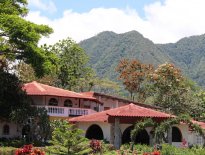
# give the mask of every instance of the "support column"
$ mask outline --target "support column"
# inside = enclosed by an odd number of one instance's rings
[[[118,108],[119,107],[119,103],[117,99],[116,102],[116,107],[114,108]]]
[[[168,144],[172,145],[172,127],[170,127],[167,132],[168,142]]]
[[[113,144],[114,146],[114,136],[115,138],[114,133],[114,123],[111,123],[110,130],[110,144]]]
[[[152,129],[149,134],[150,142],[149,140],[149,145],[152,146],[154,145],[154,133],[153,129]]]
[[[119,118],[115,118],[115,122],[114,126],[115,124],[114,129],[114,145],[116,149],[120,149],[122,136],[121,134],[120,125],[120,119]]]

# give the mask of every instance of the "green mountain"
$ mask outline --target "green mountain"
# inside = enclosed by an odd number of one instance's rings
[[[137,31],[133,31],[122,34],[118,34],[111,32],[106,31],[101,33],[96,36],[81,42],[80,45],[86,52],[90,58],[90,63],[100,77],[106,77],[113,80],[117,80],[117,74],[115,71],[115,69],[119,61],[123,58],[136,58],[141,61],[148,64],[149,63],[155,65],[155,66],[164,62],[169,61],[170,61],[170,59],[168,55],[161,51],[162,50],[151,41],[145,38],[139,33]]]
[[[205,84],[205,35],[193,36],[188,38],[184,38],[175,43],[165,44],[155,44],[148,39],[143,37],[141,34],[136,31],[132,31],[125,33],[121,34],[117,34],[113,32],[105,31],[89,39],[80,42],[80,46],[84,49],[90,58],[90,63],[100,77],[106,77],[112,80],[117,81],[117,73],[114,71],[120,59],[125,58],[135,58],[139,60],[144,63],[151,64],[156,66],[165,62],[171,62],[181,68],[184,74],[198,83],[199,85],[204,86]]]
[[[181,68],[181,69],[185,74],[187,76],[192,79],[200,85],[203,86],[205,86],[205,35],[200,35],[198,36],[193,36],[186,38],[184,38],[175,43],[166,44],[162,45],[157,45],[163,52],[168,54],[172,60],[177,66]]]

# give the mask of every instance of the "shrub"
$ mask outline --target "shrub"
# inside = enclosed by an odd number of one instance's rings
[[[15,152],[16,148],[10,147],[0,147],[0,155],[11,155],[15,154]]]
[[[92,154],[93,153],[101,152],[102,150],[102,145],[100,140],[98,140],[92,139],[90,142],[90,146],[92,150]]]
[[[68,154],[71,155],[75,154],[82,155],[87,153],[91,151],[91,150],[89,147],[89,142],[82,134],[83,132],[84,131],[77,128],[72,124],[69,124],[68,121],[64,120],[56,120],[51,123],[53,131],[52,132],[52,138],[50,142],[51,145],[47,147],[49,153],[55,154],[68,155]]]

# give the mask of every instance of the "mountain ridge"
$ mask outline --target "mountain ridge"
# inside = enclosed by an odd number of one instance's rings
[[[152,64],[156,67],[158,65],[167,62],[175,63],[177,67],[181,68],[184,74],[189,77],[195,81],[200,85],[205,85],[205,34],[197,36],[192,36],[181,39],[175,43],[160,44],[156,44],[136,31],[131,31],[121,34],[117,34],[111,31],[104,31],[95,36],[80,42],[79,44],[86,52],[90,58],[90,62],[91,66],[95,69],[99,77],[105,77],[115,81],[117,80],[117,73],[114,71],[120,59],[125,58],[135,58],[139,60],[144,63]]]

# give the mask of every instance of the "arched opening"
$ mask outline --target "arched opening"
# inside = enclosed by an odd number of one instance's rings
[[[58,102],[57,99],[53,98],[50,99],[48,104],[52,106],[58,106]]]
[[[73,107],[73,104],[71,100],[67,99],[64,101],[64,107]]]
[[[180,129],[176,127],[172,127],[172,142],[182,142],[182,135]]]
[[[100,126],[99,126],[95,124],[93,125],[92,125],[87,129],[86,134],[86,138],[91,139],[103,140],[104,136],[103,137],[103,132]]]
[[[3,135],[9,135],[10,131],[10,129],[9,124],[8,126],[7,124],[3,126]]]
[[[146,130],[145,129],[141,131],[136,135],[135,142],[137,144],[142,144],[149,145],[149,136]],[[126,128],[124,132],[123,133],[122,138],[122,142],[123,144],[131,142],[130,133],[131,135],[131,129],[132,131],[134,127],[133,126],[129,126],[131,127]]]

